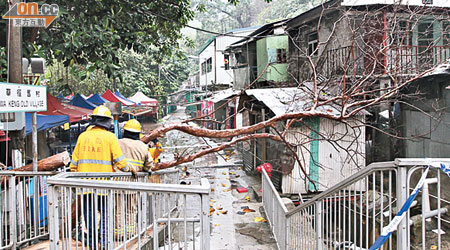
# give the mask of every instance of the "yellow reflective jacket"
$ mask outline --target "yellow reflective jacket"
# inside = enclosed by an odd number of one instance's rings
[[[72,156],[72,160],[70,166],[71,171],[78,172],[114,172],[113,167],[114,166],[123,171],[129,171],[125,158],[120,147],[117,139],[114,134],[101,127],[95,126],[82,133],[79,137]]]
[[[154,146],[149,148],[148,150],[150,153],[152,157],[154,162],[157,163],[160,161],[160,155],[163,151],[162,144],[158,141]]]
[[[119,140],[119,144],[121,148],[124,155],[125,155],[128,166],[134,168],[137,172],[144,171],[150,171],[154,164],[151,154],[147,151],[147,145],[141,141],[128,138],[123,138]]]

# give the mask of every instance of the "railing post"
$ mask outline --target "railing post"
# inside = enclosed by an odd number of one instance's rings
[[[58,243],[59,245],[59,228],[58,221],[59,217],[58,212],[58,198],[56,190],[55,191],[56,186],[49,184],[48,185],[48,204],[49,208],[48,219],[49,224],[50,244],[50,249],[53,250],[58,250],[59,248]]]
[[[288,217],[285,215],[284,214],[285,218],[286,227],[285,230],[285,244],[284,248],[285,250],[289,250],[290,249],[289,242],[290,238],[289,240],[290,232],[290,217]]]
[[[209,204],[210,200],[209,196],[210,187],[209,182],[207,179],[203,178],[201,180],[201,186],[203,187],[207,187],[208,189],[208,194],[202,194],[201,197],[201,204],[202,208],[201,213],[201,249],[204,250],[210,250],[210,227],[209,208]]]
[[[316,249],[318,250],[322,250],[323,245],[322,244],[322,205],[322,201],[320,200],[315,203],[316,210],[315,214],[316,224]]]
[[[114,237],[114,221],[115,217],[113,213],[114,203],[114,198],[115,198],[113,190],[108,190],[107,201],[107,232],[106,232],[108,236],[107,249],[113,249]],[[122,228],[126,226],[121,224]],[[126,215],[121,215],[124,216]]]
[[[17,245],[17,214],[16,193],[16,176],[12,175],[9,178],[9,204],[10,228],[10,240],[12,244],[11,249],[16,249]]]
[[[397,202],[396,207],[401,208],[408,198],[407,181],[407,174],[408,166],[398,166],[397,179],[397,185],[396,189],[397,197]],[[401,221],[398,226],[397,233],[397,249],[407,249],[408,244],[407,239],[408,239],[407,216],[405,216]]]

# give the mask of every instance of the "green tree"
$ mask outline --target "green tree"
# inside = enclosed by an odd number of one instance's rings
[[[141,91],[146,95],[162,99],[166,97],[171,93],[177,90],[180,84],[187,79],[189,71],[192,66],[182,53],[176,52],[172,56],[164,58],[160,61],[157,57],[157,53],[153,53],[153,49],[148,49],[147,53],[141,54],[133,50],[124,50],[119,52],[120,63],[122,75],[122,81],[118,83],[118,87],[122,94],[129,96],[133,94],[137,91]]]

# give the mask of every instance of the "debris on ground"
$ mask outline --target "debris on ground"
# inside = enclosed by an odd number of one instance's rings
[[[267,220],[261,217],[257,217],[253,220],[256,222],[267,222]]]
[[[248,189],[244,187],[241,187],[236,189],[238,193],[243,193],[248,192]]]

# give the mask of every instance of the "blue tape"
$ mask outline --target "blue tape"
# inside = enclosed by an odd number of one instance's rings
[[[447,165],[443,163],[440,163],[440,168],[446,175],[450,177],[450,165]]]

